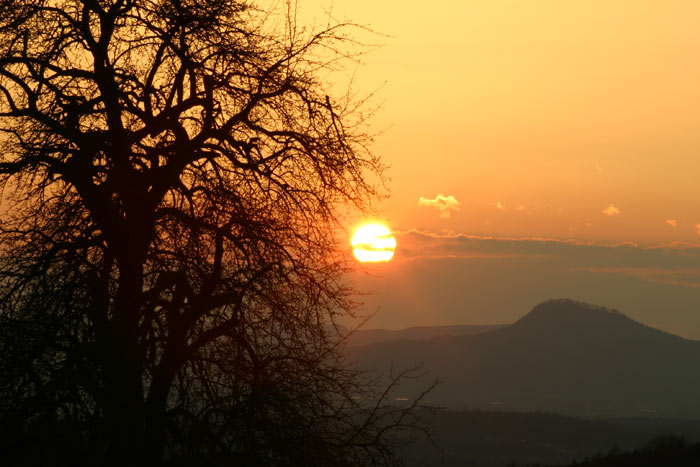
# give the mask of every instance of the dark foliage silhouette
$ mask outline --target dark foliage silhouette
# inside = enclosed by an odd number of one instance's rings
[[[571,466],[590,467],[654,467],[659,466],[692,467],[700,464],[700,443],[692,444],[682,437],[672,436],[664,436],[652,440],[642,448],[624,452],[614,448],[606,455],[600,455],[570,464]]]
[[[605,453],[617,453],[630,452],[648,444],[650,440],[661,440],[683,437],[694,442],[700,439],[700,420],[674,420],[655,418],[595,419],[582,419],[540,412],[466,411],[432,410],[427,416],[431,429],[432,443],[425,440],[417,440],[399,451],[409,467],[427,466],[464,467],[470,465],[481,467],[504,467],[510,465],[521,467],[535,465],[560,466],[569,465],[575,458],[579,462],[605,457]],[[661,462],[656,465],[676,465]]]
[[[362,132],[363,114],[351,97],[329,98],[318,76],[353,57],[355,46],[342,24],[314,32],[297,27],[292,15],[260,10],[243,0],[3,0],[0,4],[0,181],[4,190],[0,278],[0,404],[5,447],[1,455],[25,453],[29,462],[51,463],[78,453],[87,464],[179,463],[265,465],[364,465],[394,463],[386,431],[414,423],[407,411],[382,406],[342,363],[334,322],[339,315],[353,313],[351,291],[340,280],[347,266],[334,241],[341,205],[365,209],[376,192],[368,177],[381,180],[382,165],[364,146],[370,139]],[[51,448],[40,453],[30,448],[38,442]]]

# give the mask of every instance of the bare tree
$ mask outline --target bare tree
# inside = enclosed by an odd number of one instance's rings
[[[310,33],[296,27],[292,16],[258,9],[245,0],[1,0],[0,5],[0,180],[4,188],[0,304],[0,411],[5,427],[56,426],[75,435],[68,444],[98,463],[150,463],[193,459],[214,464],[236,461],[249,465],[358,465],[394,462],[384,438],[386,427],[406,425],[405,414],[376,406],[364,419],[358,409],[367,396],[353,371],[344,368],[333,329],[337,316],[354,312],[350,291],[341,280],[347,264],[334,239],[339,207],[349,204],[364,210],[376,191],[366,177],[381,175],[382,165],[366,148],[355,101],[328,97],[319,74],[351,56],[355,46],[341,24]]]

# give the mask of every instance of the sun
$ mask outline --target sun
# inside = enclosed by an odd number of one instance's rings
[[[394,254],[397,243],[390,230],[381,224],[372,223],[361,226],[355,233],[352,239],[353,253],[360,262],[383,262],[391,260]]]

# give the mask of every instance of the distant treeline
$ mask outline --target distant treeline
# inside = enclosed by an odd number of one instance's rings
[[[443,467],[502,467],[510,465],[522,466],[611,465],[655,465],[662,466],[689,465],[673,461],[665,462],[637,463],[636,457],[631,457],[630,464],[620,464],[620,459],[625,456],[641,455],[654,459],[669,454],[663,449],[678,449],[681,453],[696,447],[692,443],[700,441],[700,421],[660,419],[626,419],[588,420],[548,413],[535,413],[439,410],[431,413],[424,413],[424,418],[429,421],[432,429],[432,442],[426,439],[414,441],[403,449],[403,457],[408,467],[439,465]],[[604,458],[608,463],[598,464],[581,462],[593,462]],[[693,465],[700,466],[696,453]],[[651,456],[656,449],[658,457]],[[618,456],[608,461],[609,456]],[[575,459],[580,464],[571,464]]]
[[[643,447],[636,450],[624,451],[614,448],[606,455],[602,455],[586,458],[582,461],[575,461],[568,465],[579,467],[652,467],[664,466],[683,467],[697,467],[700,463],[700,443],[691,443],[683,437],[665,436],[653,440]],[[529,467],[539,467],[538,463]]]

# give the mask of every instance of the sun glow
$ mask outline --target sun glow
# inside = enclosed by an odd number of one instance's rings
[[[379,262],[391,260],[394,254],[397,243],[390,230],[381,224],[366,224],[357,229],[352,239],[353,253],[360,262]]]

